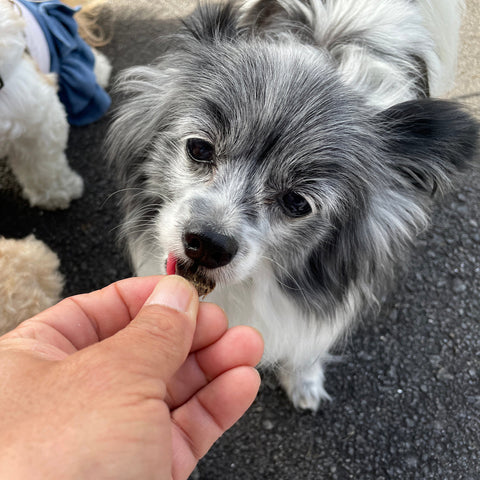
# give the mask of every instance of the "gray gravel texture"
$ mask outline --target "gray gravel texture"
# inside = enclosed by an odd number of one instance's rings
[[[285,479],[291,480],[336,479],[376,480],[387,479],[480,480],[480,173],[474,172],[463,179],[457,191],[435,207],[431,229],[420,237],[409,264],[376,318],[368,318],[356,329],[347,343],[337,353],[342,360],[328,366],[326,386],[334,401],[324,404],[316,414],[295,411],[271,374],[263,371],[263,383],[257,400],[243,419],[222,437],[201,463],[191,478],[212,480]],[[19,196],[17,188],[10,187],[0,192],[0,235],[18,238],[33,233],[48,244],[61,258],[61,269],[66,278],[65,296],[97,289],[111,282],[130,275],[130,269],[115,239],[119,218],[115,197],[115,187],[102,155],[101,148],[109,117],[92,126],[71,129],[68,153],[71,164],[85,178],[86,190],[84,196],[65,211],[49,212],[29,207]],[[118,15],[115,21],[115,34],[110,44],[103,48],[117,71],[127,66],[152,61],[161,47],[160,34],[171,28],[171,22],[146,16],[141,20],[135,16]]]

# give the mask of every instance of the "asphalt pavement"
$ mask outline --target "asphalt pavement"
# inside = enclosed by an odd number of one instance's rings
[[[435,207],[431,228],[420,237],[409,264],[376,318],[365,319],[338,353],[343,359],[327,368],[326,388],[334,400],[323,405],[316,414],[295,411],[272,375],[264,371],[261,390],[257,400],[242,420],[222,437],[201,463],[192,478],[211,480],[302,480],[333,479],[378,480],[385,479],[480,480],[480,173],[472,172],[464,178],[456,191]],[[116,238],[120,218],[116,203],[115,186],[102,154],[102,145],[109,119],[108,115],[96,124],[71,130],[68,153],[71,165],[84,177],[86,188],[84,196],[65,211],[48,212],[29,207],[14,185],[0,191],[0,235],[19,239],[33,232],[59,255],[66,282],[64,296],[97,289],[132,273]],[[152,61],[161,47],[159,36],[173,27],[171,17],[188,10],[194,2],[133,2],[119,0],[112,3],[116,14],[113,40],[101,50],[112,60],[115,72],[125,67]],[[452,97],[462,96],[474,109],[479,107],[479,10],[476,0],[470,0],[468,7],[460,67],[460,82]],[[129,6],[127,14],[121,7]]]

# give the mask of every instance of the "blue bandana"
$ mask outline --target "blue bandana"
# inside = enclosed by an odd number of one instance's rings
[[[80,7],[73,9],[56,0],[40,2],[25,0],[16,0],[27,8],[32,13],[42,29],[47,41],[50,52],[50,71],[58,74],[59,90],[58,95],[66,110],[69,123],[76,126],[82,126],[98,120],[109,108],[111,101],[109,96],[102,87],[98,84],[93,70],[95,61],[91,49],[79,35],[77,24],[73,17]]]

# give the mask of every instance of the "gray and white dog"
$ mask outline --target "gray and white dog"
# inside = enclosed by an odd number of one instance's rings
[[[426,227],[432,198],[451,189],[455,176],[475,158],[479,126],[454,102],[430,99],[450,87],[455,67],[461,4],[454,0],[251,0],[200,6],[169,39],[170,46],[154,65],[131,68],[121,75],[117,85],[125,97],[108,136],[109,155],[121,178],[125,216],[123,231],[137,275],[163,274],[168,256],[218,285],[208,298],[224,307],[232,324],[254,325],[265,336],[264,364],[276,368],[280,381],[296,407],[316,410],[325,393],[323,368],[331,349],[349,330],[357,317],[376,304],[397,263],[403,259],[417,233]]]

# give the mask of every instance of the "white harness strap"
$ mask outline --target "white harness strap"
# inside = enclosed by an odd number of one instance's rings
[[[21,3],[15,0],[13,1],[21,11],[22,15],[25,20],[26,24],[25,34],[28,50],[30,54],[36,62],[43,73],[50,73],[50,53],[46,39],[42,29],[31,12]]]

